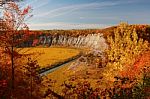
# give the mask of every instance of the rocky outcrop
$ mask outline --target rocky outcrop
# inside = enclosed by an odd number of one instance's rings
[[[103,51],[108,48],[108,46],[104,37],[103,38],[103,34],[99,33],[97,34],[89,34],[85,36],[84,35],[82,36],[75,37],[63,35],[44,36],[40,36],[39,39],[38,45],[39,44],[45,45],[52,46],[50,45],[64,46],[68,47],[83,48],[89,48],[91,49]]]

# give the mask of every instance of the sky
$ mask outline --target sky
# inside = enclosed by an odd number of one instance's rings
[[[99,28],[103,28],[119,24],[119,22],[124,21],[122,22],[127,22],[130,24],[150,24],[150,0],[25,0],[19,4],[22,8],[29,5],[33,9],[31,13],[34,16],[29,19],[26,22],[30,28],[31,29],[35,30],[60,29],[78,29]]]

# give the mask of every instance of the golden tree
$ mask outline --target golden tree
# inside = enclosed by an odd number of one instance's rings
[[[132,26],[131,26],[126,23],[120,23],[118,27],[114,30],[114,35],[112,36],[108,36],[107,40],[109,44],[109,48],[106,52],[108,56],[108,62],[106,68],[107,68],[104,74],[106,77],[107,78],[114,80],[114,76],[117,76],[119,72],[125,70],[129,67],[133,68],[134,64],[136,60],[136,57],[140,55],[142,52],[147,50],[148,48],[148,43],[147,41],[143,41],[143,39],[139,38],[138,37],[136,30],[137,29]]]

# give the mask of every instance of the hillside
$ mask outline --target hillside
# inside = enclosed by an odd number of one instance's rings
[[[30,34],[35,35],[33,34],[38,35],[49,35],[47,34],[56,35],[68,35],[76,37],[80,35],[85,35],[97,33],[103,33],[105,37],[109,35],[113,35],[114,31],[114,29],[118,26],[112,26],[107,28],[101,29],[81,29],[65,30],[32,30],[31,29]],[[149,37],[150,39],[150,25],[146,24],[148,25],[144,24],[146,25],[142,24],[132,24],[129,26],[134,27],[135,27],[138,33],[139,37],[149,41],[150,43]]]

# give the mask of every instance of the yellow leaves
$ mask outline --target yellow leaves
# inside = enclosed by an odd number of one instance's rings
[[[135,27],[132,34],[133,44],[136,45],[137,44],[138,38]]]
[[[113,75],[113,74],[114,73],[118,73],[115,71],[119,71],[118,72],[123,70],[126,69],[125,63],[126,64],[128,64],[133,65],[133,64],[135,61],[136,56],[137,56],[142,52],[147,49],[148,49],[148,43],[143,41],[141,38],[139,40],[136,30],[136,28],[132,26],[130,26],[126,23],[120,23],[120,24],[116,29],[115,31],[114,29],[114,37],[110,36],[107,38],[110,45],[109,51],[108,49],[106,52],[108,56],[108,61],[110,62],[108,62],[106,67],[108,72],[106,73],[110,73],[108,74]],[[118,75],[116,74],[114,74],[114,75]]]

